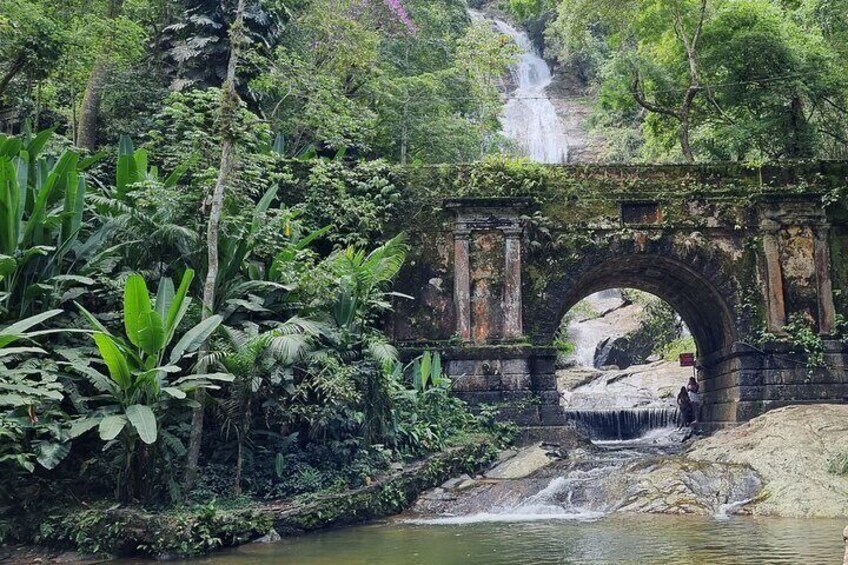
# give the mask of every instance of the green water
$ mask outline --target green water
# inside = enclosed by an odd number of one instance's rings
[[[633,563],[660,564],[840,564],[843,550],[842,532],[845,522],[840,520],[808,520],[733,518],[721,520],[683,516],[639,515],[624,516],[618,515],[591,522],[545,521],[506,523],[473,523],[458,525],[416,525],[399,522],[381,523],[314,534],[266,545],[254,544],[187,563],[217,565],[462,565],[612,564]]]

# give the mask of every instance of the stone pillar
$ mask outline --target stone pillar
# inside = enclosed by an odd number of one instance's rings
[[[830,273],[830,252],[828,244],[828,226],[823,225],[815,227],[815,248],[814,252],[818,302],[818,310],[819,332],[823,334],[831,334],[834,328],[835,320],[835,308],[833,300],[832,283]]]
[[[471,337],[470,279],[470,230],[465,230],[457,227],[454,232],[454,299],[456,310],[456,331],[462,341],[470,341]]]
[[[515,339],[521,336],[523,329],[521,318],[521,228],[517,227],[503,228],[505,243],[505,258],[503,310],[504,314],[504,338],[509,339]]]
[[[783,329],[786,324],[786,316],[784,296],[782,268],[780,262],[779,244],[777,235],[778,227],[776,223],[770,222],[766,225],[765,221],[761,227],[764,232],[763,239],[766,273],[766,294],[768,331],[777,334],[784,333]]]
[[[522,316],[521,265],[522,261],[521,254],[521,227],[515,227],[503,228],[505,240],[505,281],[503,301],[504,327],[504,339],[515,339],[520,337],[523,331]]]

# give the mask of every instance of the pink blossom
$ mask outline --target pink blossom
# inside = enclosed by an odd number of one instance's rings
[[[398,18],[411,33],[416,33],[417,30],[406,9],[400,1],[401,0],[384,0],[386,5],[393,11]]]

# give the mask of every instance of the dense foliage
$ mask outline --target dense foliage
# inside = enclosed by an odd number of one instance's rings
[[[254,129],[255,145],[246,137],[239,150],[254,152],[255,159],[238,161],[236,180],[228,188],[218,255],[217,292],[213,315],[201,316],[196,270],[205,271],[203,200],[209,184],[200,152],[162,172],[148,158],[158,152],[156,142],[141,150],[123,138],[116,153],[84,159],[53,131],[0,138],[0,212],[3,218],[0,255],[0,496],[0,537],[29,537],[39,528],[39,518],[61,506],[115,500],[156,506],[245,495],[260,499],[274,499],[362,485],[397,463],[443,449],[471,432],[498,429],[489,415],[475,416],[450,391],[437,354],[404,363],[381,329],[381,320],[394,301],[409,299],[390,290],[408,250],[404,235],[387,236],[398,222],[400,198],[393,171],[380,161],[353,166],[328,159],[289,161],[262,143],[261,132]],[[208,423],[201,431],[200,470],[188,489],[182,480],[194,409],[206,411]],[[345,196],[336,208],[319,205],[336,197]],[[185,137],[154,137],[163,146]],[[204,405],[198,404],[198,390],[206,390]],[[210,152],[205,167],[215,165]]]
[[[422,219],[408,215],[411,203],[424,210],[448,195],[529,195],[540,201],[588,190],[583,177],[501,156],[513,149],[501,136],[499,118],[508,69],[518,48],[486,22],[472,19],[468,6],[501,10],[526,21],[547,55],[596,96],[595,132],[608,139],[608,158],[620,160],[739,160],[755,163],[784,157],[846,157],[848,29],[846,0],[635,0],[627,2],[576,0],[179,0],[5,0],[0,3],[0,147],[0,539],[35,537],[45,512],[60,506],[125,504],[158,507],[223,498],[277,499],[361,486],[395,465],[445,448],[473,431],[508,432],[487,409],[475,414],[451,395],[436,353],[401,359],[381,323],[403,296],[391,290],[409,251],[403,231]],[[483,164],[449,169],[432,165],[480,160]],[[658,324],[657,335],[674,337]]]
[[[606,140],[609,161],[705,160],[737,160],[756,162],[786,158],[844,158],[848,153],[848,89],[844,79],[848,65],[848,3],[841,1],[804,0],[796,2],[776,0],[636,0],[624,2],[588,0],[510,0],[507,7],[516,17],[545,24],[545,53],[561,65],[561,74],[574,78],[596,98],[592,131]]]
[[[250,0],[244,5],[245,52],[239,67],[239,92],[249,114],[257,116],[278,139],[277,149],[286,155],[377,156],[407,162],[470,161],[499,148],[499,92],[495,87],[514,56],[515,48],[483,23],[471,23],[463,0],[292,0]],[[89,151],[117,142],[120,135],[160,129],[161,118],[183,111],[203,112],[203,93],[221,86],[227,70],[236,1],[99,0],[92,3],[13,0],[0,5],[0,127],[17,132],[27,119],[41,127],[52,126]],[[207,147],[216,140],[181,137],[182,145]],[[208,122],[181,122],[177,127],[196,127],[212,135]]]

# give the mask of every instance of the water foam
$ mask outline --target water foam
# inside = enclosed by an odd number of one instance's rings
[[[538,55],[526,33],[518,30],[503,20],[487,17],[478,12],[470,11],[475,19],[489,19],[500,33],[508,36],[518,45],[522,52],[519,60],[511,70],[518,89],[508,95],[502,116],[503,132],[506,137],[515,141],[524,155],[538,162],[550,164],[566,163],[568,159],[568,138],[565,127],[557,114],[554,106],[544,91],[552,82],[551,71],[547,63]]]

